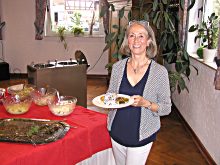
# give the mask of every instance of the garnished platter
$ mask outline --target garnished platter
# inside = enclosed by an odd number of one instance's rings
[[[0,119],[0,141],[5,142],[29,143],[36,144],[43,144],[53,142],[58,140],[59,139],[63,138],[70,128],[70,127],[67,123],[59,121],[53,120],[36,119],[16,118],[8,118],[4,119]]]

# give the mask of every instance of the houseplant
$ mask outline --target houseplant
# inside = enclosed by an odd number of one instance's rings
[[[117,11],[115,9],[115,7],[113,3],[111,3],[107,6],[103,6],[101,9],[100,15],[101,19],[102,17],[104,18],[107,13],[108,12],[112,14],[114,12],[117,12],[117,16],[118,20],[114,22],[108,30],[105,30],[109,32],[107,34],[106,32],[105,41],[106,45],[102,52],[104,52],[109,49],[111,56],[110,62],[104,67],[109,71],[109,75],[111,72],[112,66],[114,62],[119,60],[122,59],[122,55],[119,51],[120,48],[124,38],[127,24],[130,20],[131,19],[130,14],[131,16],[131,10],[129,11],[127,16],[125,16],[126,11],[125,13],[126,8],[129,4],[130,0],[128,0],[127,3],[127,4]],[[124,24],[122,24],[122,20],[126,20],[123,22],[127,22]],[[106,10],[106,7],[108,7],[108,10]],[[105,20],[108,22],[109,22],[109,20]]]
[[[171,90],[173,91],[177,89],[179,93],[180,92],[185,89],[188,91],[187,87],[185,83],[185,78],[188,79],[191,72],[190,67],[189,55],[185,48],[185,43],[181,43],[178,33],[177,34],[179,21],[178,14],[179,10],[184,8],[184,1],[182,0],[178,4],[174,4],[169,0],[156,0],[158,1],[148,0],[149,1],[140,0],[139,2],[135,1],[136,5],[132,6],[132,11],[127,15],[128,21],[133,19],[140,20],[144,20],[149,21],[154,28],[157,37],[157,43],[159,47],[159,55],[157,56],[162,56],[165,61],[169,64],[174,64],[175,70],[169,73],[170,82]],[[116,51],[119,50],[121,42],[124,37],[124,33],[126,26],[120,27],[122,26],[113,25],[113,28],[118,31],[110,33],[106,36],[106,46],[103,51],[107,50],[107,49],[111,48],[112,44],[116,44],[116,48],[115,48],[113,53],[111,53],[113,57],[116,57],[116,59],[120,59],[121,55]],[[124,7],[119,11],[118,21],[120,24],[120,19],[124,17]],[[188,6],[187,10],[190,10],[193,6],[196,0],[192,0],[190,5]],[[108,63],[107,67],[111,67],[112,63]],[[113,9],[114,5],[111,4],[109,8]]]
[[[82,15],[79,13],[74,13],[74,15],[75,16],[71,17],[71,20],[74,24],[71,29],[71,33],[72,33],[77,36],[81,34],[84,34],[83,27],[82,29],[81,23],[81,19]]]
[[[201,25],[197,24],[193,25],[189,28],[189,32],[199,31],[197,32],[199,33],[195,36],[194,41],[196,44],[197,39],[201,39],[201,43],[204,48],[203,49],[203,58],[205,62],[213,62],[215,55],[216,57],[216,52],[218,33],[218,16],[214,13],[213,13],[209,16],[207,21],[202,21]]]

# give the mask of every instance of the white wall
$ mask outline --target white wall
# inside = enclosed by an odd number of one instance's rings
[[[67,60],[71,58],[75,59],[75,51],[80,50],[86,55],[88,62],[92,67],[96,61],[101,54],[103,49],[105,46],[104,41],[104,37],[94,38],[96,37],[75,37],[67,38],[68,46],[69,48],[67,52],[63,47],[63,44],[59,42],[59,37],[46,37],[42,40],[35,40],[35,29],[34,25],[35,17],[35,0],[20,0],[16,1],[12,0],[0,0],[1,4],[2,10],[0,11],[2,16],[2,21],[6,22],[3,32],[3,37],[4,51],[5,61],[9,63],[11,73],[27,73],[27,65],[34,61],[35,63],[46,62],[49,60]],[[104,67],[108,62],[108,54],[106,51],[105,53],[95,68],[88,72],[88,74],[103,75],[107,75],[107,71]]]
[[[191,64],[195,66],[199,70],[199,75],[197,76],[195,71],[193,68],[190,77],[190,82],[186,81],[189,92],[184,91],[179,94],[177,92],[172,94],[172,99],[174,103],[184,118],[196,134],[206,149],[218,165],[220,162],[220,148],[219,150],[220,144],[220,90],[215,90],[213,83],[214,80],[215,70],[192,58],[190,58]]]

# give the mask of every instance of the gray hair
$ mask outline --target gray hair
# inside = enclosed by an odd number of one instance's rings
[[[144,27],[148,36],[151,40],[149,45],[146,49],[147,54],[145,55],[149,58],[154,58],[156,56],[157,52],[157,46],[154,32],[150,25],[149,26],[149,22],[145,21],[135,21],[135,20],[131,22],[130,21],[127,27],[126,33],[120,49],[120,53],[127,55],[131,55],[131,53],[130,49],[128,45],[128,35],[131,27],[135,24],[142,25],[140,26]]]

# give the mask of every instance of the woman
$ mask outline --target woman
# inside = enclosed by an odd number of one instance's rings
[[[148,22],[140,21],[133,21],[128,24],[126,35],[121,48],[122,51],[131,56],[119,61],[113,65],[111,77],[108,92],[113,93],[117,93],[129,95],[134,99],[134,103],[130,106],[123,108],[110,111],[108,117],[108,128],[111,137],[113,152],[117,165],[144,165],[146,161],[152,145],[160,128],[160,116],[167,115],[171,112],[170,87],[169,86],[168,72],[164,67],[158,64],[152,59],[157,54],[157,48],[154,33]]]

